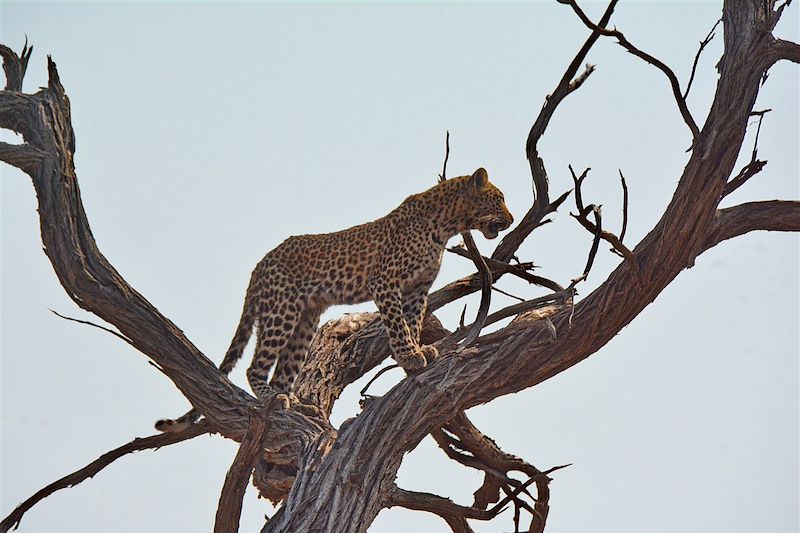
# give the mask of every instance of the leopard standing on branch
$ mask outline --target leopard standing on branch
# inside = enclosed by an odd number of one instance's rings
[[[372,222],[330,234],[293,236],[265,255],[253,271],[245,298],[242,316],[230,346],[220,366],[222,372],[228,375],[241,356],[255,325],[257,341],[253,360],[246,374],[251,388],[260,400],[289,391],[302,364],[323,311],[333,305],[374,301],[387,331],[393,356],[406,371],[425,367],[438,354],[435,346],[420,346],[419,342],[429,289],[437,275],[447,240],[465,230],[478,229],[491,240],[512,224],[513,218],[505,204],[502,192],[489,181],[485,169],[479,168],[470,176],[461,176],[441,183],[424,192],[410,196],[388,215]],[[179,431],[194,423],[201,416],[195,409],[176,420],[158,420],[155,428],[162,431]],[[269,370],[276,367],[269,382]]]

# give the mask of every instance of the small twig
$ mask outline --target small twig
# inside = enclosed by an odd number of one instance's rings
[[[775,27],[780,19],[782,15],[783,10],[791,4],[793,0],[786,0],[773,12],[768,24],[768,31],[772,31]]]
[[[524,303],[525,299],[515,295],[507,292],[494,286],[493,285],[492,289],[497,292],[504,295],[517,300]]]
[[[701,41],[693,63],[689,80],[683,96],[684,100],[688,97],[695,75],[700,56],[704,49],[715,36],[715,31],[717,27],[722,21],[721,17],[716,22],[703,41]]]
[[[573,80],[569,84],[567,88],[567,94],[568,94],[578,89],[586,80],[592,74],[596,67],[597,66],[593,64],[587,63],[583,72]]]
[[[766,109],[759,111],[752,111],[749,116],[759,116],[758,124],[754,140],[753,147],[751,154],[751,160],[742,168],[738,174],[727,183],[722,193],[721,198],[723,198],[730,194],[740,187],[756,174],[760,172],[767,163],[767,161],[757,159],[758,141],[761,127],[764,115],[773,109]]]
[[[472,344],[479,335],[486,322],[491,301],[491,296],[493,281],[492,274],[477,247],[469,231],[462,233],[464,241],[473,261],[479,272],[481,277],[481,299],[479,309],[475,320],[463,340],[462,347],[466,347]]]
[[[589,205],[594,215],[595,221],[595,227],[594,238],[583,274],[584,279],[586,279],[591,269],[599,247],[599,243],[603,234],[602,223],[601,209],[599,206]]]
[[[619,237],[620,244],[622,243],[627,229],[628,217],[628,210],[629,198],[628,189],[625,178],[620,169],[619,168],[619,172],[623,194],[623,206],[622,210],[623,214],[623,218],[621,230]]]
[[[576,205],[578,212],[582,212],[584,208],[582,196],[582,184],[591,169],[590,166],[586,168],[579,177],[577,177],[570,163],[568,166],[575,186],[574,188]]]
[[[623,257],[630,265],[634,270],[638,271],[638,263],[635,256],[631,250],[627,248],[617,236],[598,227],[587,218],[588,213],[595,209],[600,209],[593,205],[583,206],[582,189],[582,185],[590,169],[588,167],[578,178],[570,164],[569,168],[575,185],[574,189],[576,206],[578,214],[571,214],[581,225],[596,236],[599,232],[600,238],[607,241],[619,255]],[[625,192],[623,200],[624,208],[624,217],[626,220],[627,207],[626,203],[627,193]],[[596,220],[599,215],[599,210],[595,215]],[[594,257],[590,254],[590,258],[593,262]],[[624,185],[624,192],[628,188]]]
[[[753,147],[751,159],[751,163],[757,161],[757,154],[758,140],[760,132],[762,122],[765,114],[773,110],[771,109],[767,109],[760,111],[754,111],[750,113],[750,116],[758,116],[759,118],[758,124]]]
[[[555,281],[530,273],[527,269],[533,267],[533,264],[529,262],[513,265],[483,256],[483,259],[492,271],[494,277],[499,277],[494,274],[500,274],[507,273],[518,277],[533,284],[547,288],[555,292],[563,291],[563,287]],[[457,255],[470,259],[468,251],[461,247],[452,247],[447,250]]]
[[[759,160],[755,161],[752,161],[745,165],[735,177],[728,182],[723,190],[721,197],[722,198],[726,197],[740,187],[756,174],[760,172],[767,163],[767,161]]]
[[[111,329],[107,327],[89,321],[78,319],[71,317],[63,315],[52,309],[49,309],[52,313],[61,318],[66,320],[91,326],[100,329],[109,333],[119,338],[131,346],[138,350],[132,340],[118,332]]]
[[[214,430],[207,420],[202,420],[181,432],[162,433],[142,438],[138,438],[120,447],[108,452],[79,470],[72,473],[52,483],[41,489],[14,509],[0,524],[0,533],[5,533],[19,525],[25,513],[40,501],[59,490],[75,486],[83,481],[92,477],[116,460],[130,453],[147,449],[156,449],[190,439]]]
[[[450,134],[448,129],[446,132],[446,151],[441,175],[439,173],[439,183],[446,181],[446,173],[447,163],[449,158],[450,146],[449,140]]]
[[[360,391],[360,395],[363,397],[367,396],[366,392],[373,382],[377,380],[381,375],[388,371],[399,367],[401,365],[393,364],[383,368],[376,373]]]
[[[561,301],[571,297],[570,291],[573,290],[568,287],[562,291],[522,302],[501,309],[487,316],[484,326],[487,326],[504,319],[513,316],[538,308],[555,301]],[[466,336],[466,328],[455,331],[447,337],[438,342],[445,345],[447,345],[458,342]]]

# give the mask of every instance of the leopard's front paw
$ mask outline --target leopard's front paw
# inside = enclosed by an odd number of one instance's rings
[[[287,410],[291,408],[291,399],[288,394],[279,393],[275,395],[274,399],[280,408]]]
[[[426,364],[429,364],[433,362],[433,360],[437,358],[439,354],[438,350],[435,346],[431,345],[424,345],[426,346],[421,346],[421,350],[426,360]]]
[[[401,354],[396,354],[395,359],[402,368],[408,372],[414,371],[423,368],[428,364],[423,349],[417,348],[418,349]]]

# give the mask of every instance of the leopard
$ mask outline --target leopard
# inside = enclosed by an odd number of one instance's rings
[[[506,205],[503,193],[489,181],[487,170],[481,167],[473,173],[443,181],[423,192],[409,196],[398,207],[379,219],[333,233],[292,236],[267,253],[253,269],[245,296],[242,314],[231,343],[219,367],[221,373],[229,374],[242,356],[254,329],[256,333],[256,345],[251,364],[246,373],[250,387],[260,401],[288,393],[305,358],[323,312],[332,305],[352,304],[373,301],[379,312],[394,360],[409,373],[420,371],[439,355],[434,345],[420,345],[420,335],[427,308],[428,293],[439,272],[447,240],[463,232],[477,228],[489,240],[510,227],[514,220]],[[200,413],[194,409],[180,418],[158,420],[156,430],[172,432],[181,431],[200,419]]]

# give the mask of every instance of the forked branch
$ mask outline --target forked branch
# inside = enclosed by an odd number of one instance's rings
[[[602,21],[598,24],[594,24],[584,13],[575,0],[557,0],[561,3],[570,5],[584,24],[593,31],[601,35],[616,38],[619,44],[632,54],[661,70],[669,81],[675,101],[684,120],[692,133],[693,139],[697,140],[700,132],[698,127],[688,108],[685,98],[681,93],[679,82],[676,75],[668,66],[658,59],[634,46],[622,33],[616,29],[611,30],[604,27],[605,25]]]

